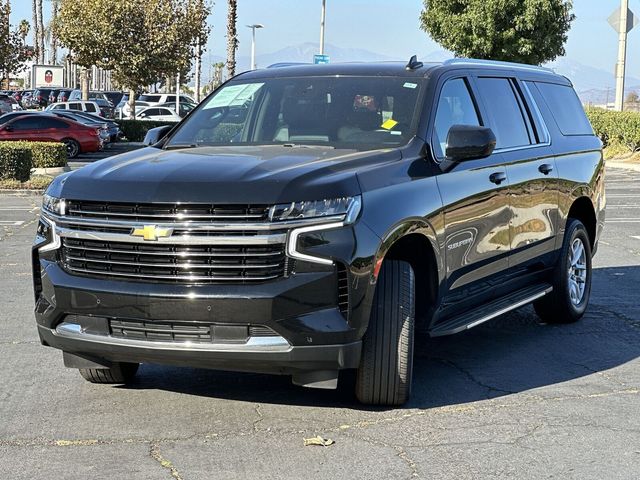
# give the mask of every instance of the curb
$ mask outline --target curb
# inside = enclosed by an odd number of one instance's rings
[[[34,168],[31,169],[31,175],[37,175],[54,176],[54,177],[71,170],[69,166],[65,165],[64,167],[56,167]]]
[[[640,164],[633,163],[619,162],[611,161],[607,161],[605,162],[606,168],[621,169],[638,172],[640,172]]]
[[[40,195],[43,194],[45,190],[43,189],[0,189],[0,194],[12,194],[15,196]]]

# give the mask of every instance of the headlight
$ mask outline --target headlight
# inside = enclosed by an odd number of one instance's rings
[[[306,201],[275,205],[271,209],[269,215],[270,220],[276,222],[315,218],[320,219],[324,217],[332,217],[332,221],[338,217],[342,216],[345,224],[351,224],[357,219],[361,206],[361,196],[355,196],[353,197],[345,197],[334,199],[328,199],[317,201]]]
[[[66,204],[64,199],[57,198],[46,194],[44,194],[43,199],[43,203],[42,207],[43,211],[44,211],[58,215],[65,215]]]

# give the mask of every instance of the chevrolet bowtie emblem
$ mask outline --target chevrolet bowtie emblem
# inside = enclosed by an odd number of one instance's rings
[[[147,241],[154,241],[159,238],[168,237],[173,233],[173,229],[169,228],[161,228],[155,225],[145,225],[142,227],[136,227],[131,234],[132,236],[141,237]]]

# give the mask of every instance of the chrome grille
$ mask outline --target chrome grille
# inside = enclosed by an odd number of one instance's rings
[[[67,200],[66,215],[70,217],[101,220],[120,220],[132,222],[162,223],[187,222],[215,222],[230,223],[263,222],[268,220],[269,205],[248,205],[182,204],[157,203],[151,204],[129,203],[112,203],[88,201]]]
[[[133,319],[109,319],[109,334],[114,337],[150,341],[178,343],[182,342],[201,343],[211,343],[223,341],[228,342],[245,342],[248,337],[269,337],[278,335],[275,331],[264,325],[238,325],[233,327],[233,338],[228,335],[221,339],[216,332],[214,324],[207,324],[191,322],[157,321],[148,321]]]
[[[188,245],[153,243],[135,243],[67,238],[62,239],[61,260],[64,268],[68,273],[102,277],[130,278],[139,281],[191,283],[228,282],[257,282],[275,279],[284,276],[287,265],[284,244],[254,245]]]

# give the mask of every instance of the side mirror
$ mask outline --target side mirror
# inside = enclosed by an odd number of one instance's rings
[[[496,142],[496,137],[490,128],[478,126],[466,125],[453,125],[448,132],[445,155],[447,160],[458,162],[467,160],[484,158],[490,156],[495,148]]]
[[[143,143],[146,146],[153,146],[163,139],[169,132],[173,127],[171,126],[161,126],[148,130],[144,138]]]

